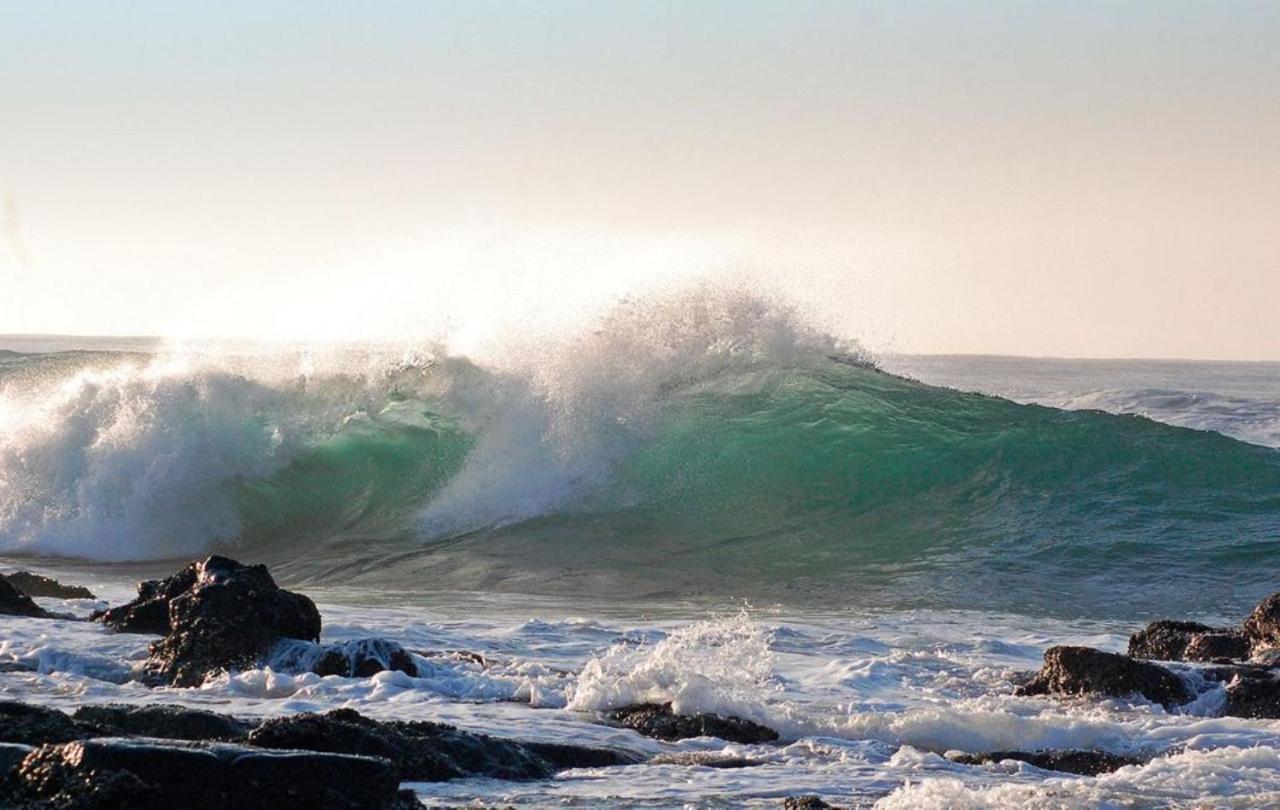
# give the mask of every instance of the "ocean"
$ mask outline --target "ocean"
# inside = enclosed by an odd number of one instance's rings
[[[519,342],[477,358],[428,344],[356,346],[220,344],[60,337],[0,337],[0,571],[27,568],[91,587],[102,601],[71,602],[78,613],[131,599],[134,582],[213,552],[268,565],[281,584],[314,597],[325,619],[325,641],[380,635],[416,650],[468,650],[485,658],[427,658],[419,678],[391,671],[363,679],[290,674],[272,666],[222,675],[195,689],[148,688],[132,680],[148,641],[88,623],[0,617],[0,660],[32,664],[36,672],[0,672],[0,697],[66,708],[95,703],[182,703],[255,717],[349,706],[378,719],[435,719],[502,736],[605,745],[641,753],[728,749],[760,763],[733,770],[670,764],[575,770],[529,784],[479,778],[410,786],[431,803],[515,806],[776,807],[782,797],[812,793],[845,807],[1270,806],[1280,803],[1280,721],[1223,718],[1212,695],[1173,712],[1140,700],[1065,701],[1011,696],[1018,673],[1037,668],[1047,646],[1071,642],[1122,652],[1130,634],[1156,617],[1236,623],[1280,582],[1280,363],[1031,359],[1003,357],[875,355],[813,327],[788,307],[746,295],[632,303],[579,334]],[[704,738],[668,744],[595,722],[599,711],[641,701],[673,702],[678,711],[722,711],[766,723],[783,734],[781,746],[745,746]],[[1099,777],[1070,776],[1023,764],[959,765],[946,752],[1088,748],[1161,757]]]

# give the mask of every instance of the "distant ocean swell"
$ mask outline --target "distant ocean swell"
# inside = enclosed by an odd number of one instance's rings
[[[1127,613],[1247,603],[1275,587],[1264,575],[1280,537],[1280,451],[1220,435],[1088,410],[1061,410],[929,386],[882,372],[851,347],[811,329],[787,308],[747,295],[673,297],[624,306],[583,336],[528,345],[484,365],[444,354],[282,352],[269,355],[0,354],[0,552],[120,561],[182,557],[220,548],[276,561],[296,577],[318,581],[620,594],[962,606],[1106,613],[1108,600],[1124,598]]]

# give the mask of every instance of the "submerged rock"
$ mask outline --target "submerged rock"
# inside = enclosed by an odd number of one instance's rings
[[[564,767],[599,767],[634,763],[635,759],[625,754],[604,749],[579,748],[574,746],[526,744],[463,731],[449,725],[431,722],[380,722],[369,719],[348,708],[322,714],[304,714],[267,720],[249,735],[249,744],[269,748],[298,749],[384,757],[394,763],[401,780],[439,781],[468,776],[485,776],[501,779],[544,779]]]
[[[401,793],[393,766],[386,759],[299,751],[275,752],[227,744],[138,739],[102,738],[43,747],[29,754],[7,782],[11,789],[10,803],[19,807],[24,799],[32,806],[71,807],[126,807],[141,810],[170,810],[174,807],[207,809],[232,807],[254,810],[258,808],[325,808],[329,810],[368,810],[415,807],[417,801]]]
[[[85,587],[65,585],[51,578],[25,571],[20,571],[2,576],[25,595],[36,597],[46,597],[66,599],[95,599],[94,594]]]
[[[780,737],[775,730],[745,719],[715,714],[680,715],[673,712],[671,703],[660,704],[646,703],[611,711],[606,714],[606,719],[611,723],[635,730],[646,736],[668,741],[704,736],[715,737],[729,741],[749,744],[775,741]]]
[[[1126,766],[1144,764],[1148,759],[1113,754],[1105,751],[1072,749],[1068,750],[1045,750],[1032,752],[1018,751],[999,751],[975,754],[962,753],[948,754],[948,759],[954,762],[973,765],[995,763],[1007,760],[1022,761],[1042,769],[1088,776],[1093,776],[1114,771]]]
[[[263,565],[246,566],[228,558],[215,556],[193,563],[168,579],[147,581],[139,586],[139,597],[126,605],[95,613],[92,618],[123,632],[160,632],[165,636],[151,645],[147,670],[159,679],[177,686],[197,686],[211,673],[234,667],[250,666],[260,661],[282,637],[318,642],[321,628],[321,616],[309,597],[279,588]]]
[[[687,751],[661,754],[650,760],[650,764],[657,765],[672,765],[726,769],[733,769],[753,767],[765,764],[764,760],[751,759],[723,752],[713,751]]]
[[[0,576],[0,615],[12,615],[36,618],[59,618],[54,614],[50,613],[39,606],[27,595],[14,586],[4,576]]]
[[[1130,638],[1128,646],[1128,655],[1135,658],[1171,661],[1205,661],[1220,657],[1243,658],[1248,656],[1249,643],[1240,631],[1230,628],[1218,628],[1196,622],[1162,620],[1153,622]]]
[[[783,810],[836,810],[836,807],[826,802],[819,797],[814,795],[805,795],[807,796],[786,797],[783,802]]]
[[[321,676],[368,677],[383,671],[399,671],[414,677],[418,676],[418,669],[411,654],[398,643],[384,639],[372,638],[337,643],[321,644],[290,639],[279,642],[270,654],[271,666],[278,671],[293,672],[313,672]]]
[[[1015,689],[1015,694],[1028,696],[1049,694],[1062,696],[1097,695],[1120,697],[1137,694],[1168,708],[1191,700],[1194,696],[1184,681],[1172,672],[1155,664],[1137,660],[1122,655],[1079,646],[1055,646],[1046,651],[1042,668],[1029,682]]]

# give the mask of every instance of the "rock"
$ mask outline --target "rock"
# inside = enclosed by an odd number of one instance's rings
[[[1131,636],[1128,646],[1128,655],[1135,658],[1169,661],[1185,661],[1186,650],[1192,639],[1201,634],[1230,633],[1229,629],[1217,628],[1195,622],[1162,620],[1151,623],[1143,630]]]
[[[1274,671],[1250,672],[1242,671],[1236,673],[1226,688],[1227,699],[1224,714],[1237,717],[1267,719],[1280,719],[1280,679]]]
[[[93,612],[89,618],[93,621],[99,621],[116,631],[165,636],[169,631],[169,604],[172,599],[188,591],[194,586],[197,576],[197,567],[200,563],[193,562],[181,571],[163,580],[146,580],[138,584],[138,596],[132,601],[124,605]]]
[[[1249,658],[1251,651],[1251,645],[1247,637],[1239,630],[1227,630],[1221,632],[1203,633],[1195,634],[1186,646],[1184,657],[1186,661],[1201,662],[1237,661]]]
[[[37,667],[22,661],[0,661],[0,673],[33,672],[37,672]]]
[[[568,744],[541,742],[521,742],[520,745],[537,755],[550,764],[555,771],[580,768],[599,768],[635,764],[641,761],[639,757],[611,749],[591,748]]]
[[[1167,708],[1189,701],[1195,696],[1181,678],[1163,667],[1121,655],[1078,646],[1055,646],[1046,651],[1042,668],[1031,681],[1015,689],[1017,695],[1040,695],[1049,694],[1061,696],[1096,695],[1119,697],[1138,694]]]
[[[413,677],[418,676],[418,668],[409,652],[397,643],[385,639],[371,638],[338,643],[318,644],[290,639],[279,642],[268,657],[273,669],[286,672],[313,672],[322,676],[368,677],[383,671],[401,671]]]
[[[650,760],[650,764],[657,765],[673,765],[697,767],[706,767],[722,769],[732,769],[752,767],[764,764],[763,760],[751,759],[722,752],[706,751],[692,751],[661,754]]]
[[[1088,776],[1093,776],[1114,771],[1124,766],[1145,764],[1149,759],[1124,756],[1096,750],[1044,750],[1034,752],[1012,751],[999,751],[976,754],[948,754],[948,759],[958,763],[975,765],[1001,762],[1007,760],[1022,761],[1042,769]]]
[[[806,796],[788,797],[783,801],[783,810],[835,810],[835,806],[829,804],[817,796],[811,795]]]
[[[308,597],[278,588],[264,565],[246,566],[228,558],[215,556],[193,563],[168,579],[147,581],[139,585],[139,596],[131,603],[94,614],[93,618],[121,632],[161,632],[165,637],[151,645],[147,669],[157,679],[178,686],[198,686],[211,672],[257,664],[282,637],[318,642],[321,626],[320,614]]]
[[[38,606],[30,597],[19,590],[4,577],[0,575],[0,615],[12,615],[36,618],[57,618],[55,615]]]
[[[3,575],[11,584],[24,594],[34,597],[46,597],[66,599],[95,599],[94,594],[86,588],[79,586],[73,586],[65,585],[51,578],[25,571],[19,571],[14,573]]]
[[[745,719],[714,714],[681,715],[675,714],[670,703],[663,704],[645,703],[611,711],[606,714],[606,719],[611,723],[635,730],[647,736],[668,741],[704,736],[715,737],[728,741],[750,744],[776,741],[779,737],[777,731]]]
[[[10,701],[0,702],[0,742],[38,746],[51,743],[64,743],[86,736],[85,730],[65,713],[52,709]]]
[[[31,746],[15,743],[0,743],[0,780],[4,779],[6,775],[17,768],[20,764],[35,748]]]
[[[127,807],[133,810],[168,810],[178,807],[206,810],[229,807],[255,810],[270,808],[325,808],[329,810],[371,810],[412,806],[400,792],[393,765],[384,759],[298,751],[264,751],[237,745],[142,739],[103,738],[43,747],[28,755],[13,778],[26,796],[59,807]]]
[[[267,720],[249,735],[250,744],[267,748],[297,749],[384,757],[395,764],[400,780],[439,781],[468,776],[485,776],[501,779],[538,779],[548,777],[572,760],[594,767],[633,763],[634,759],[624,754],[596,749],[577,749],[573,746],[555,746],[555,755],[545,746],[515,742],[462,731],[448,725],[430,722],[377,722],[348,709],[340,709],[323,714],[304,714]]]
[[[1260,602],[1245,621],[1243,627],[1245,634],[1255,646],[1266,647],[1280,646],[1280,593],[1275,593]]]
[[[189,741],[238,741],[246,739],[254,725],[229,716],[207,711],[172,705],[132,706],[112,705],[108,706],[88,706],[77,709],[72,718],[83,728],[92,729],[96,735],[120,736],[129,735]]]

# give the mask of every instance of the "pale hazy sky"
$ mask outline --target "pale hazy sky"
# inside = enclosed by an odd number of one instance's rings
[[[1280,359],[1280,2],[685,2],[681,3],[523,2],[0,2],[0,216],[0,332],[247,334],[274,337],[382,337],[401,329],[485,329],[595,304],[632,288],[711,272],[781,289],[836,329],[876,347],[909,351]]]

